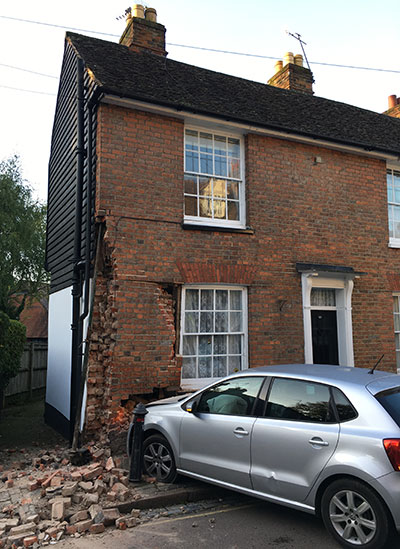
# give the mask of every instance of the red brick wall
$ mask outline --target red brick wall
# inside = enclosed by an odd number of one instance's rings
[[[106,211],[105,247],[108,267],[99,274],[94,331],[96,337],[105,339],[92,351],[89,377],[93,380],[88,404],[92,422],[99,421],[99,402],[114,414],[121,401],[133,395],[171,386],[180,386],[180,359],[177,355],[177,320],[179,304],[179,287],[186,282],[207,283],[227,282],[248,285],[249,362],[251,366],[304,361],[304,346],[301,279],[295,268],[296,262],[345,265],[366,273],[355,281],[353,296],[353,329],[356,366],[370,366],[385,352],[383,367],[393,369],[395,364],[392,307],[393,276],[399,271],[399,251],[388,248],[385,162],[252,134],[245,138],[247,222],[255,231],[251,234],[183,229],[183,123],[176,119],[109,106],[102,106],[99,113],[96,208]],[[321,157],[322,163],[314,164],[315,155]]]

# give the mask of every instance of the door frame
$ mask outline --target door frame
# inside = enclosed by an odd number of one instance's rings
[[[354,284],[353,280],[354,275],[339,273],[312,272],[301,272],[303,308],[304,346],[305,362],[309,364],[313,364],[312,326],[311,319],[311,310],[324,307],[311,307],[311,292],[313,288],[324,288],[336,290],[336,302],[338,341],[338,345],[339,365],[354,367],[353,333],[352,335],[352,310],[351,301]]]

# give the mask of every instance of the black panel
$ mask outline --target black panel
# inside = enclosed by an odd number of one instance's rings
[[[68,419],[55,408],[46,402],[45,405],[44,419],[45,423],[54,429],[61,434],[64,438],[69,439],[70,433],[70,423]]]
[[[76,211],[77,143],[77,54],[70,44],[66,42],[53,127],[49,168],[46,255],[46,266],[51,275],[50,293],[55,292],[72,285],[74,246],[74,227]],[[92,162],[93,174],[95,173],[96,117],[96,109],[90,110],[88,106],[96,87],[85,72],[84,77],[85,100],[84,125],[84,136],[85,156],[83,178],[82,214],[81,235],[81,258],[85,257],[86,220],[87,214],[86,209],[88,181],[88,162],[89,116],[92,116]],[[95,185],[90,196],[91,216],[90,220],[91,228],[90,247],[92,260],[94,247],[94,233],[93,218]]]

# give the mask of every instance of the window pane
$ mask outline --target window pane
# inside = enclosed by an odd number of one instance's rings
[[[197,355],[197,336],[189,336],[185,335],[184,337],[183,335],[183,355]]]
[[[227,146],[226,141],[226,137],[222,136],[215,135],[214,138],[214,146],[215,154],[220,155],[226,156]]]
[[[231,290],[230,293],[230,309],[233,310],[241,310],[242,308],[242,293],[241,291]]]
[[[206,336],[199,336],[199,355],[211,355],[212,353],[212,338],[211,334]]]
[[[187,289],[185,293],[186,300],[185,301],[185,310],[199,310],[199,290],[195,289]]]
[[[242,350],[241,348],[241,344],[242,336],[240,335],[230,335],[229,338],[229,354],[241,354]]]
[[[227,185],[227,190],[228,190],[227,194],[228,198],[238,200],[239,198],[239,183],[237,182],[228,182]]]
[[[218,332],[228,332],[228,313],[224,312],[216,312],[215,315],[215,331]]]
[[[186,312],[185,315],[185,332],[188,333],[197,333],[198,331],[198,313],[196,312]]]
[[[211,218],[212,216],[211,199],[206,199],[200,198],[199,201],[199,208],[200,216],[202,217],[206,217]]]
[[[214,199],[214,218],[219,219],[225,219],[226,217],[226,203],[224,200],[220,200]]]
[[[226,196],[226,184],[225,180],[218,179],[214,179],[213,182],[213,193],[214,197],[221,198],[225,198]]]
[[[396,350],[400,350],[400,334],[395,334],[395,346]]]
[[[215,157],[215,172],[214,170],[215,175],[226,176],[227,174],[227,161],[226,157],[216,156]]]
[[[233,332],[241,332],[242,330],[242,313],[240,312],[231,312],[230,315],[230,331]]]
[[[330,400],[330,392],[327,386],[311,382],[294,380],[282,379],[276,378],[273,383],[267,407],[267,416],[282,419],[301,421],[324,423],[333,421],[332,411],[329,404]]]
[[[206,174],[213,174],[213,159],[212,155],[201,153],[200,156],[200,172]]]
[[[235,157],[238,158],[240,157],[240,143],[239,139],[229,138],[228,139],[228,152],[229,156]]]
[[[400,207],[398,206],[394,206],[392,207],[393,217],[393,225],[394,237],[396,238],[400,238]]]
[[[226,354],[227,352],[227,336],[225,335],[215,335],[214,338],[214,355],[221,354]]]
[[[394,296],[393,299],[393,308],[394,312],[398,313],[400,312],[399,305],[399,296]]]
[[[207,196],[211,197],[212,195],[212,179],[210,178],[203,177],[199,177],[199,195],[203,196]]]
[[[200,151],[203,152],[212,153],[213,149],[213,147],[212,134],[200,132]]]
[[[239,159],[232,158],[228,158],[228,177],[231,177],[239,179],[240,177],[240,163]]]
[[[192,216],[197,216],[198,214],[198,201],[197,197],[187,196],[185,196],[185,202],[184,200],[185,206],[185,215]]]
[[[347,421],[353,419],[357,417],[357,413],[350,402],[347,398],[342,392],[342,391],[336,388],[332,388],[334,396],[336,407],[340,421]]]
[[[217,356],[219,357],[214,357],[214,365],[213,376],[216,377],[223,377],[227,375],[227,360],[226,356]]]
[[[214,309],[213,300],[213,294],[214,294],[213,290],[201,290],[201,309],[204,310],[212,311]]]
[[[228,201],[228,219],[231,220],[238,220],[239,218],[239,203],[237,202]]]
[[[182,363],[182,378],[186,379],[191,378],[196,378],[196,358],[190,358],[184,357]]]
[[[193,130],[186,130],[185,133],[185,146],[186,150],[198,150],[198,132]]]
[[[387,189],[388,202],[392,202],[393,200],[393,188],[390,184],[389,186],[388,184]]]
[[[185,175],[184,178],[184,192],[187,194],[192,194],[197,195],[197,176]]]
[[[396,332],[400,331],[400,316],[399,314],[395,314],[394,317],[394,328]]]
[[[228,375],[237,372],[241,370],[241,357],[239,356],[229,356],[228,359]]]
[[[336,301],[335,290],[333,289],[317,288],[313,288],[311,291],[311,306],[332,306],[332,307],[336,305]]]
[[[199,164],[198,153],[191,151],[186,151],[185,156],[185,167],[186,171],[194,172],[198,172],[199,170]]]
[[[212,376],[212,358],[210,357],[200,357],[198,366],[199,368],[199,378],[211,378]]]
[[[216,310],[227,310],[228,308],[228,290],[216,290]]]
[[[205,333],[213,332],[213,314],[215,313],[209,312],[204,312],[200,313],[200,332]]]

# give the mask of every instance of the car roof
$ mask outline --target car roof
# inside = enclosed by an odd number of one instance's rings
[[[400,376],[386,371],[376,370],[371,375],[369,372],[372,368],[365,368],[317,364],[282,364],[246,369],[234,375],[246,376],[251,375],[263,375],[298,378],[335,385],[346,386],[368,386],[368,390],[374,394],[380,391],[390,388],[400,386]]]

